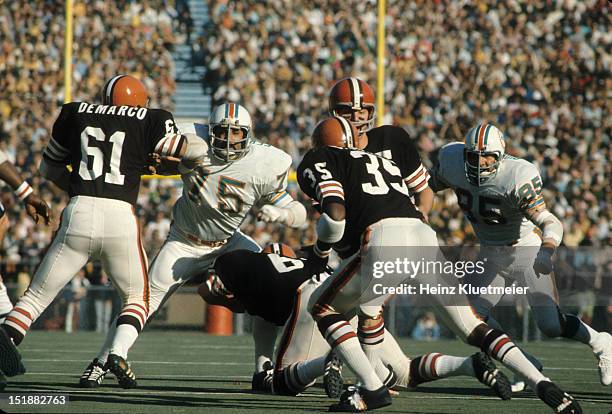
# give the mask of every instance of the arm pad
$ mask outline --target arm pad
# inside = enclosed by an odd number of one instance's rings
[[[284,209],[288,210],[289,215],[286,224],[294,228],[301,228],[305,223],[307,219],[307,213],[306,208],[299,202],[293,199]]]
[[[562,224],[556,216],[547,210],[542,211],[537,213],[532,217],[532,222],[542,229],[543,233],[543,240],[549,239],[555,241],[555,246],[559,246],[562,240],[563,236],[563,228]]]
[[[318,239],[323,242],[331,244],[335,243],[340,241],[344,233],[345,225],[346,220],[337,221],[332,219],[327,213],[323,213],[319,219],[317,223],[317,229]]]

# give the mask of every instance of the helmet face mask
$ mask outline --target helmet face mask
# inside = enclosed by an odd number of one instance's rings
[[[464,154],[464,162],[466,177],[469,182],[475,186],[479,186],[494,178],[497,174],[501,166],[505,152],[505,143],[503,135],[494,125],[484,123],[476,126],[470,130],[466,136]],[[493,157],[495,161],[491,163],[486,160],[483,163],[483,157]]]
[[[227,163],[235,161],[246,155],[250,147],[252,126],[251,118],[247,110],[243,107],[234,103],[226,103],[216,107],[211,115],[209,122],[209,133],[212,153],[219,160]]]

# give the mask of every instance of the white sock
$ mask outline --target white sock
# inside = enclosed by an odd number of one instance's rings
[[[321,357],[313,359],[299,362],[297,368],[297,373],[299,378],[302,383],[307,384],[311,383],[324,374],[326,357]]]
[[[348,339],[347,339],[335,347],[336,352],[357,376],[361,382],[363,387],[368,390],[377,390],[384,385],[377,375],[361,347],[357,337],[353,337]]]
[[[543,380],[548,380],[525,356],[518,347],[511,349],[504,355],[502,363],[514,372],[524,377],[527,383],[533,390],[537,390],[537,384]]]
[[[441,355],[436,361],[436,365],[435,370],[437,374],[438,378],[442,378],[465,375],[468,376],[475,376],[471,357],[458,357],[445,355]]]
[[[132,346],[136,340],[139,334],[136,328],[129,324],[120,324],[116,329],[116,334],[113,341],[110,349],[110,353],[121,356],[125,359],[127,358],[127,354],[129,350]]]
[[[406,387],[409,381],[410,367],[410,359],[404,353],[392,334],[385,330],[385,339],[382,345],[382,357],[385,363],[390,365],[398,379],[397,385]]]
[[[255,347],[255,360],[256,372],[260,372],[264,370],[264,364],[269,361],[271,364],[273,356],[277,333],[279,328],[275,325],[257,316],[253,318],[253,336]]]
[[[116,329],[116,324],[117,318],[115,318],[113,322],[110,326],[101,349],[98,354],[97,358],[100,363],[104,365],[106,363],[109,353],[111,347],[113,343],[116,333],[117,327]]]
[[[595,330],[581,320],[580,319],[580,324],[576,333],[573,338],[578,341],[588,345],[595,351],[596,341],[599,332]]]

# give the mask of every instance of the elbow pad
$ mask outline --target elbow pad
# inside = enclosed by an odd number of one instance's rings
[[[545,210],[540,212],[533,217],[533,222],[541,228],[543,232],[543,239],[549,239],[554,240],[556,246],[559,246],[562,240],[563,236],[563,228],[562,224],[556,216],[547,210]]]
[[[307,219],[307,213],[306,208],[299,202],[294,200],[285,207],[285,209],[289,210],[289,217],[287,221],[288,225],[294,228],[301,228],[305,223]]]
[[[345,220],[337,221],[332,219],[327,213],[323,213],[319,219],[317,223],[317,232],[319,240],[326,243],[333,244],[340,241],[344,233],[345,225]]]

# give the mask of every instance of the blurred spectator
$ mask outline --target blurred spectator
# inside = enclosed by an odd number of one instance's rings
[[[107,333],[111,322],[112,310],[112,301],[113,291],[109,280],[105,272],[100,266],[95,266],[93,262],[88,262],[85,268],[87,276],[91,283],[90,294],[90,298],[94,301],[95,317],[95,331],[99,333]]]
[[[65,298],[67,305],[65,323],[65,333],[71,333],[79,327],[79,321],[82,319],[86,320],[87,316],[81,313],[81,309],[86,309],[82,301],[87,295],[87,290],[91,284],[85,276],[86,274],[84,269],[81,269],[68,285],[64,292]]]
[[[388,0],[386,22],[385,121],[404,127],[415,140],[428,167],[436,160],[437,148],[450,141],[461,140],[470,127],[483,120],[496,124],[507,136],[508,152],[535,163],[541,172],[546,202],[565,225],[564,245],[610,246],[612,211],[609,181],[612,175],[611,120],[608,92],[612,86],[608,3],[603,0],[565,1],[412,1]],[[96,100],[104,81],[116,73],[128,73],[142,78],[151,92],[151,106],[172,109],[172,96],[175,90],[174,67],[170,53],[175,44],[186,42],[191,46],[193,63],[205,64],[204,86],[211,89],[213,104],[229,99],[241,101],[253,115],[256,137],[289,152],[296,166],[309,145],[309,134],[318,120],[327,115],[327,94],[336,79],[357,75],[376,87],[376,0],[281,0],[207,1],[209,16],[202,37],[192,37],[192,21],[187,0],[108,1],[75,2],[73,88],[74,100]],[[63,3],[40,0],[0,3],[0,145],[59,214],[68,197],[36,176],[41,154],[63,98]],[[11,227],[0,248],[5,266],[14,270],[4,274],[6,282],[15,282],[17,263],[35,266],[42,250],[50,243],[52,230],[33,226],[5,189],[0,195],[11,220]],[[183,184],[177,180],[144,180],[136,211],[142,222],[144,247],[151,258],[165,237],[158,216],[168,219]],[[443,244],[456,245],[476,244],[476,240],[451,191],[439,195],[429,219]],[[242,229],[261,243],[283,241],[294,247],[314,241],[317,212],[309,211],[310,225],[301,231],[256,222],[251,214]],[[294,176],[290,178],[290,193],[308,204],[297,189]]]
[[[411,335],[413,339],[418,340],[429,341],[436,340],[440,338],[440,328],[436,320],[435,315],[431,312],[427,312],[418,319],[415,327],[413,330]]]
[[[426,163],[435,160],[436,148],[450,141],[461,140],[470,127],[483,120],[495,123],[507,135],[508,153],[531,160],[540,168],[548,203],[565,224],[572,243],[580,243],[582,237],[572,225],[580,212],[587,212],[581,223],[586,227],[601,222],[595,236],[607,244],[612,212],[608,206],[608,181],[612,168],[606,161],[612,154],[609,143],[611,120],[606,94],[610,86],[610,19],[605,0],[550,2],[544,0],[499,2],[494,0],[453,2],[408,2],[392,0],[387,2],[387,51],[385,95],[386,113],[385,120],[405,127],[420,147]],[[343,1],[339,0],[291,1],[281,0],[226,2],[208,1],[210,20],[199,43],[205,44],[204,56],[208,71],[203,82],[213,89],[213,103],[238,99],[251,111],[256,122],[256,136],[288,151],[297,163],[308,144],[309,135],[316,122],[327,114],[327,93],[334,81],[346,76],[358,76],[376,86],[376,1]],[[455,245],[476,242],[453,195],[444,194],[430,217],[442,243]]]

